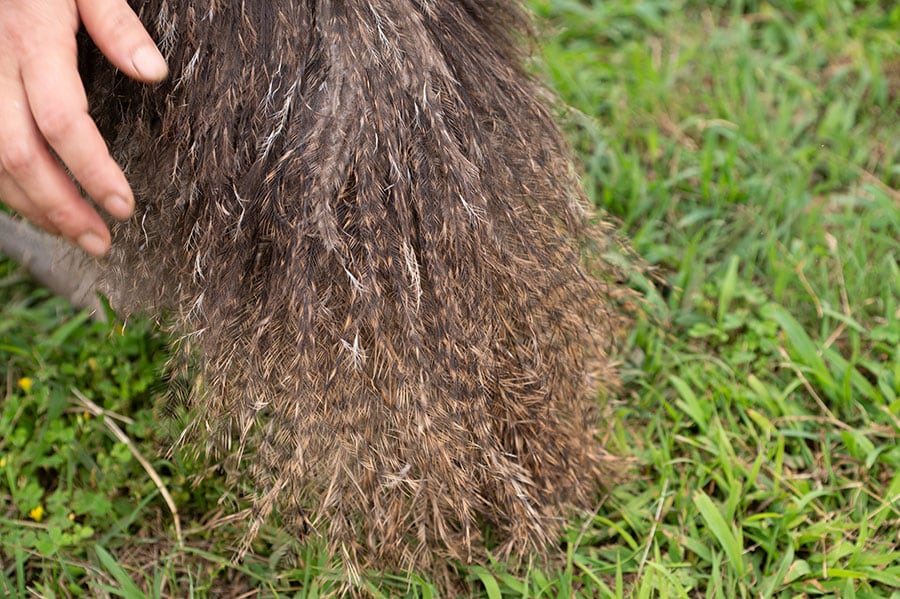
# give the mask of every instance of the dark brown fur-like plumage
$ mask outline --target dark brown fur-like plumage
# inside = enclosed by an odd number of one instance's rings
[[[128,81],[85,47],[81,59],[93,112],[136,191],[139,210],[132,222],[117,228],[106,284],[117,306],[170,313],[189,356],[198,357],[203,383],[191,397],[197,416],[194,429],[216,455],[230,457],[238,472],[249,474],[258,493],[251,532],[275,510],[321,534],[355,563],[389,568],[426,567],[447,555],[464,560],[483,555],[481,524],[487,520],[497,534],[499,555],[546,549],[571,507],[591,507],[598,482],[608,478],[615,465],[596,440],[597,394],[615,384],[607,353],[622,319],[603,280],[614,270],[604,262],[585,263],[584,247],[592,239],[596,258],[612,238],[608,229],[590,226],[571,164],[542,92],[523,71],[519,42],[529,23],[513,0],[274,0],[270,2],[226,2],[219,0],[148,0],[134,3],[171,64],[170,80],[150,89]]]

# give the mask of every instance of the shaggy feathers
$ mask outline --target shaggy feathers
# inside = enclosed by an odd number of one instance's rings
[[[219,0],[146,0],[134,3],[169,60],[172,78],[155,88],[143,88],[121,76],[85,47],[81,54],[93,112],[139,197],[135,220],[118,228],[106,283],[117,306],[171,313],[187,355],[199,357],[203,385],[195,390],[196,434],[253,480],[258,493],[251,535],[274,509],[306,530],[323,534],[353,562],[384,567],[440,565],[443,555],[465,560],[482,555],[481,521],[491,522],[501,543],[498,554],[546,549],[571,506],[590,507],[597,484],[616,470],[594,437],[598,419],[595,396],[615,383],[607,354],[622,317],[604,283],[614,270],[604,263],[583,264],[582,247],[612,238],[608,229],[589,227],[576,178],[541,91],[524,73],[516,35],[529,29],[525,15],[511,0],[282,0],[274,2],[223,2]]]

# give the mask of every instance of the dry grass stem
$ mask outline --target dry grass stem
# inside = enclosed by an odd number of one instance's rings
[[[99,418],[103,418],[103,422],[116,439],[126,445],[131,453],[141,465],[156,486],[164,500],[172,516],[176,535],[179,546],[183,543],[183,537],[180,519],[177,507],[171,495],[159,475],[137,448],[133,442],[117,424],[113,418],[109,417],[109,412],[93,402],[78,390],[73,388],[71,390],[77,402],[94,416]],[[125,420],[120,415],[118,419]]]

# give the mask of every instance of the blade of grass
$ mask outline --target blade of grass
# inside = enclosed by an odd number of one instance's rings
[[[693,496],[694,502],[709,531],[711,532],[727,555],[730,563],[735,572],[740,578],[746,574],[746,564],[743,559],[743,542],[739,531],[736,533],[731,526],[727,524],[722,514],[713,502],[711,498],[701,491],[696,491]]]
[[[117,561],[112,556],[108,551],[98,544],[93,547],[96,554],[103,566],[115,579],[120,584],[120,589],[114,589],[110,588],[111,591],[116,592],[127,599],[145,599],[146,595],[140,589],[131,577]]]

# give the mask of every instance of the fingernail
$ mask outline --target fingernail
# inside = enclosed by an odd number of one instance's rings
[[[102,256],[108,251],[108,245],[101,237],[94,233],[90,232],[79,236],[77,240],[78,245],[88,253],[94,256]]]
[[[141,46],[132,54],[132,61],[135,68],[144,79],[155,81],[161,80],[168,75],[168,68],[166,62],[155,47],[145,46]]]
[[[122,220],[129,218],[133,212],[133,205],[121,197],[115,195],[109,197],[104,204],[107,211],[113,216]]]

